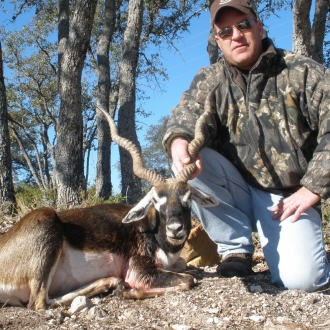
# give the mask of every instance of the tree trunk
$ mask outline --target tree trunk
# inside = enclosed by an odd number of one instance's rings
[[[7,114],[7,109],[6,92],[3,73],[2,48],[0,44],[0,203],[1,211],[7,214],[11,212],[15,207],[15,200],[13,184],[12,175],[12,167],[10,145],[9,131],[8,127]]]
[[[70,1],[68,0],[58,0],[58,62],[60,65],[62,56],[65,50],[66,44],[69,37],[69,27],[70,29],[69,21],[70,17],[69,16]]]
[[[110,109],[109,105],[110,90],[111,86],[110,79],[109,49],[115,27],[116,1],[114,0],[106,0],[105,3],[103,30],[99,38],[97,55],[98,63],[98,84],[97,105],[104,109],[108,109],[113,117],[115,109]],[[95,179],[96,195],[104,199],[108,199],[111,195],[112,190],[111,177],[111,137],[108,122],[100,112],[96,110],[98,148],[97,153],[96,180]]]
[[[135,120],[135,112],[136,100],[135,96],[136,90],[136,71],[139,55],[139,44],[142,27],[142,23],[144,0],[131,0],[129,3],[129,10],[126,31],[125,29],[122,51],[122,61],[120,69],[119,84],[119,99],[118,124],[119,134],[134,143],[141,149],[137,138]],[[122,181],[122,195],[127,197],[127,201],[130,205],[136,203],[142,196],[141,180],[133,175],[133,168],[131,156],[124,150],[120,147],[120,158]]]
[[[36,183],[41,191],[45,191],[47,187],[45,187],[43,183],[41,178],[42,172],[40,166],[40,161],[37,161],[40,176],[39,174],[38,176],[38,170],[35,168],[31,159],[24,147],[24,144],[16,130],[12,126],[12,134],[13,136],[16,140],[22,153],[22,154],[25,159],[31,173]],[[34,150],[37,150],[36,145],[34,145]],[[37,153],[35,157],[38,157]]]
[[[43,151],[42,156],[42,160],[44,171],[45,183],[48,188],[53,188],[52,185],[50,172],[49,165],[49,152],[48,147],[49,143],[48,132],[48,125],[47,125],[44,123],[43,122],[42,129],[42,144],[43,148],[42,149]]]
[[[208,39],[207,51],[209,55],[209,60],[211,65],[217,62],[217,60],[219,56],[219,48],[215,40],[213,29],[211,28]]]
[[[209,60],[211,65],[217,62],[217,61],[219,54],[219,48],[215,40],[213,25],[210,18],[210,32],[208,37],[208,41],[207,50],[209,56]],[[207,0],[207,4],[209,9],[214,1],[215,0]]]
[[[295,0],[293,8],[293,52],[306,56],[310,56],[310,50],[311,28],[310,19],[309,19],[312,0]]]
[[[83,125],[81,95],[81,79],[84,62],[90,38],[97,0],[79,0],[76,3],[68,38],[60,29],[61,27],[59,23],[59,34],[63,39],[67,38],[66,42],[59,41],[61,56],[59,66],[59,92],[61,99],[60,110],[57,131],[56,162],[56,174],[58,194],[57,207],[64,207],[70,205],[77,205],[81,203],[81,193],[84,189],[86,184],[84,177],[83,134]],[[62,4],[67,1],[60,1]]]
[[[324,63],[323,49],[325,33],[326,21],[327,16],[330,10],[330,0],[316,0],[315,5],[315,9],[313,25],[311,35],[310,50],[311,48],[311,55],[314,60],[322,64]]]

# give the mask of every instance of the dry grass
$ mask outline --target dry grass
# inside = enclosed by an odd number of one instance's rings
[[[322,204],[322,220],[324,236],[325,244],[330,244],[330,201],[328,200],[329,201],[324,201]]]

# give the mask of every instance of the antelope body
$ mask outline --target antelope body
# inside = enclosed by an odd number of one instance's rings
[[[124,204],[111,204],[57,212],[50,208],[43,208],[30,212],[0,238],[0,303],[19,306],[26,306],[34,310],[43,309],[52,306],[69,304],[76,296],[85,295],[89,297],[113,289],[124,298],[142,299],[173,291],[190,289],[194,284],[193,277],[187,274],[179,274],[185,267],[184,261],[179,257],[191,229],[191,201],[193,200],[205,207],[217,205],[218,201],[212,197],[190,186],[187,181],[197,166],[194,162],[185,167],[175,179],[165,179],[156,173],[144,168],[138,148],[129,141],[119,136],[112,117],[101,109],[108,120],[112,138],[118,145],[129,151],[133,159],[133,173],[153,185],[149,193],[133,208]],[[205,112],[196,124],[195,137],[189,144],[189,151],[193,159],[203,143],[202,126],[210,114],[210,98],[207,98]]]
[[[175,182],[175,188],[170,195],[166,183],[156,191],[152,189],[146,197],[134,208],[124,204],[106,204],[85,208],[68,210],[57,212],[50,208],[40,208],[28,214],[0,238],[0,302],[20,306],[27,306],[33,310],[43,309],[52,306],[69,304],[77,295],[91,296],[114,289],[124,298],[142,299],[172,291],[190,289],[194,284],[193,278],[189,275],[162,270],[180,267],[175,270],[184,270],[177,261],[191,228],[190,211],[190,198],[207,205],[210,201],[209,196],[194,190],[186,184]]]

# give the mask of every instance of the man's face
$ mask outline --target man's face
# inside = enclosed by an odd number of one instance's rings
[[[263,28],[261,22],[255,20],[255,17],[252,12],[245,14],[233,8],[226,8],[220,12],[214,24],[215,31],[216,33],[225,28],[233,28],[231,36],[227,36],[221,37],[217,34],[215,38],[227,61],[242,70],[250,70],[263,52],[262,47]],[[235,26],[245,20],[252,20],[252,25],[250,28],[239,31]]]

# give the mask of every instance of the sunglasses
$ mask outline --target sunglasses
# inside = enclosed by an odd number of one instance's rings
[[[243,32],[252,28],[253,24],[254,23],[252,22],[257,20],[250,19],[249,20],[245,20],[239,23],[233,27],[228,27],[221,29],[216,33],[215,34],[221,38],[224,39],[231,37],[233,33],[233,29],[235,28],[241,32]]]

